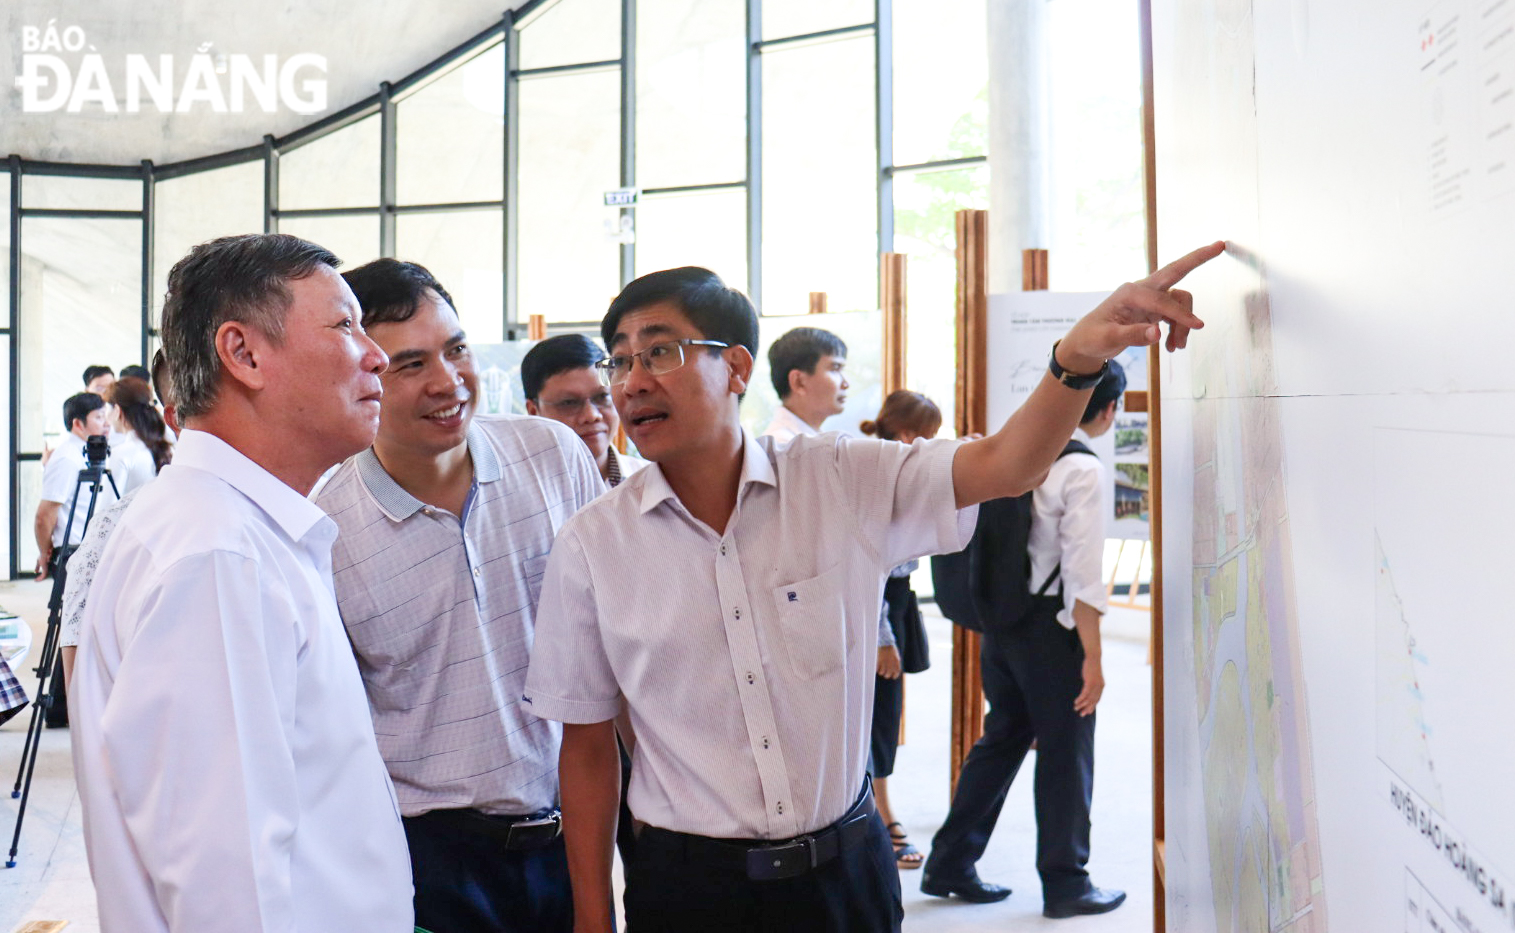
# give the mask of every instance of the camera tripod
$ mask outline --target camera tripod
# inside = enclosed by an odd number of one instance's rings
[[[46,631],[35,671],[38,676],[38,684],[17,778],[11,796],[20,800],[12,843],[5,868],[14,868],[38,753],[39,744],[47,713],[54,701],[50,681],[58,662],[62,606],[67,577],[67,564],[77,546],[70,543],[76,508],[81,494],[88,487],[89,499],[81,535],[88,529],[104,482],[108,482],[118,501],[119,491],[105,461],[109,451],[103,436],[94,435],[87,440],[85,450],[87,464],[79,473],[71,501],[61,545],[55,549],[49,567],[54,579],[48,605],[49,612]]]

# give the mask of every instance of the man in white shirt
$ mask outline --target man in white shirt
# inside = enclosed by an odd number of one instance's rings
[[[562,334],[539,341],[524,357],[520,366],[527,413],[558,421],[573,429],[588,448],[607,486],[614,488],[626,478],[648,465],[648,461],[616,450],[614,440],[621,425],[608,389],[601,382],[593,366],[605,357],[604,350],[583,334]]]
[[[843,411],[849,385],[845,376],[847,348],[841,339],[829,331],[812,327],[799,327],[786,332],[771,345],[768,351],[771,381],[782,403],[762,436],[771,437],[780,445],[788,443],[796,437],[818,434],[826,419]]]
[[[653,465],[585,508],[559,534],[544,583],[526,697],[538,714],[565,722],[560,770],[577,933],[608,933],[612,928],[610,865],[620,774],[612,720],[625,704],[638,737],[628,804],[642,827],[626,881],[627,928],[669,931],[897,930],[903,915],[894,855],[865,783],[883,579],[890,567],[924,554],[960,549],[969,539],[978,501],[1026,492],[1038,482],[1076,425],[1105,362],[1127,346],[1156,343],[1166,319],[1169,348],[1182,346],[1196,320],[1188,293],[1169,290],[1184,274],[1221,252],[1217,242],[1114,294],[1078,323],[1054,350],[1049,375],[1003,429],[982,441],[897,443],[825,435],[780,445],[744,434],[737,406],[751,379],[758,324],[751,303],[709,271],[690,267],[646,275],[625,287],[601,325],[611,356],[600,366],[631,440]]]
[[[366,687],[380,749],[399,797],[415,886],[416,925],[429,930],[507,933],[570,933],[572,905],[558,806],[557,764],[560,730],[521,701],[533,635],[536,600],[554,537],[570,516],[604,490],[587,452],[570,431],[556,422],[522,416],[475,416],[478,380],[470,347],[446,289],[421,265],[382,258],[344,274],[362,308],[364,327],[389,356],[378,434],[372,446],[338,468],[316,499],[341,530],[332,556],[337,602]]]
[[[1104,470],[1087,445],[1112,427],[1127,379],[1114,361],[1091,395],[1072,444],[1033,493],[1029,537],[1031,605],[1018,619],[985,620],[981,656],[984,691],[990,705],[983,734],[964,763],[947,817],[934,839],[922,882],[922,892],[980,902],[1002,900],[1010,889],[979,880],[974,866],[984,853],[1009,788],[1034,740],[1037,748],[1034,795],[1038,832],[1037,865],[1043,888],[1044,915],[1053,919],[1108,912],[1125,901],[1125,892],[1095,888],[1085,867],[1090,855],[1090,811],[1093,784],[1095,710],[1104,686],[1099,622],[1108,601],[1101,570],[1106,527]]]
[[[62,408],[66,432],[44,466],[41,496],[34,523],[34,530],[39,553],[36,569],[38,579],[45,579],[52,570],[52,561],[56,551],[63,546],[65,533],[69,535],[68,545],[78,545],[84,534],[91,492],[88,485],[78,485],[80,470],[86,466],[85,449],[87,437],[96,435],[110,436],[109,407],[101,396],[89,391],[71,396]],[[113,470],[116,486],[104,480],[96,504],[96,512],[107,508],[118,499],[115,490],[124,479]]]
[[[384,354],[362,331],[358,307],[327,250],[287,235],[247,235],[200,244],[171,270],[161,329],[183,431],[172,464],[134,498],[105,547],[83,615],[71,694],[74,764],[83,808],[85,839],[104,933],[246,933],[351,930],[409,933],[413,928],[409,866],[394,793],[378,752],[362,684],[331,590],[331,548],[337,528],[305,495],[326,468],[372,443],[378,424]]]

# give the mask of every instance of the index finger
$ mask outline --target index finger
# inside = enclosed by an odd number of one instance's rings
[[[1195,269],[1218,256],[1225,250],[1225,241],[1218,241],[1193,251],[1177,260],[1161,268],[1147,277],[1145,281],[1150,286],[1163,290],[1170,289]]]

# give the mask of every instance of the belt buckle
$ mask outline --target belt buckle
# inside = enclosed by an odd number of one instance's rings
[[[524,837],[529,835],[532,831],[552,826],[553,832],[549,838],[555,838],[561,831],[561,810],[554,810],[546,816],[535,819],[518,821],[509,825],[507,829],[507,837],[506,846],[515,845],[518,832]]]
[[[755,880],[788,878],[816,868],[819,863],[817,847],[813,835],[803,835],[781,845],[760,847],[748,851],[748,875]]]

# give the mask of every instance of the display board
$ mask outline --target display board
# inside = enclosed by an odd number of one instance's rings
[[[1515,253],[1515,4],[1507,0],[1153,1],[1158,235],[1163,262],[1219,236],[1232,242],[1227,254],[1186,280],[1207,327],[1162,364],[1166,846],[1167,919],[1171,931],[1489,931],[1515,928],[1515,749],[1503,734],[1515,701],[1515,635],[1504,585],[1515,504],[1498,483],[1515,451],[1515,369],[1507,361],[1515,334],[1508,256]]]
[[[1064,336],[1076,321],[1108,296],[1106,292],[1025,291],[990,296],[988,312],[989,357],[987,423],[996,429],[1029,397],[1047,369],[1048,355],[1054,342]],[[1112,429],[1092,441],[1091,448],[1107,469],[1104,512],[1107,517],[1107,537],[1146,541],[1150,534],[1149,450],[1146,414],[1121,411]],[[1145,390],[1147,385],[1147,351],[1133,348],[1117,358],[1128,374],[1128,389]]]

